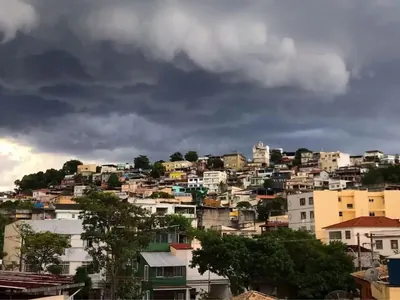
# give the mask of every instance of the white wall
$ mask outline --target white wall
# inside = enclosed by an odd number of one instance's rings
[[[311,212],[314,212],[314,204],[310,205],[310,200],[313,196],[313,191],[308,193],[304,193],[298,194],[288,195],[287,199],[288,203],[288,218],[289,228],[297,230],[302,228],[310,231],[315,233],[315,224],[314,219],[311,218]],[[305,197],[305,206],[300,205],[300,199]],[[301,213],[305,211],[306,219],[304,220],[301,219]]]
[[[81,211],[77,210],[57,210],[55,211],[56,215],[55,219],[70,219],[75,220],[73,219],[78,219],[79,213]]]

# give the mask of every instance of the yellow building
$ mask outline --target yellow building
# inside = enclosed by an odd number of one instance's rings
[[[181,179],[186,176],[186,173],[182,171],[174,171],[176,172],[172,172],[169,174],[169,178],[172,179]]]
[[[96,169],[97,165],[95,164],[81,164],[83,165],[78,165],[77,169],[77,173],[80,174],[86,172],[96,173]]]
[[[230,154],[225,154],[223,157],[224,167],[228,169],[239,170],[241,170],[246,166],[247,162],[246,157],[240,153],[232,153]]]
[[[184,169],[190,168],[193,164],[194,163],[184,160],[186,161],[182,161],[166,162],[162,163],[162,164],[167,172],[171,172],[179,170]]]
[[[352,190],[334,191],[324,190],[305,193],[289,195],[287,199],[288,203],[288,207],[289,227],[295,229],[305,229],[315,233],[316,237],[323,241],[326,239],[324,227],[362,216],[385,216],[389,218],[400,219],[400,191],[396,190],[388,190],[377,192],[371,192],[364,190]]]

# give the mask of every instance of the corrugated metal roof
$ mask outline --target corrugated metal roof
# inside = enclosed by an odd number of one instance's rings
[[[168,252],[141,252],[142,257],[146,260],[150,267],[166,267],[181,266],[185,266],[186,264],[184,261],[180,259]]]

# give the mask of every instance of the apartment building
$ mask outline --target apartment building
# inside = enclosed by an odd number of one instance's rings
[[[395,254],[399,251],[400,233],[400,223],[398,219],[392,219],[385,217],[373,217],[368,216],[364,217],[360,217],[328,226],[323,228],[326,230],[326,238],[328,242],[340,241],[348,245],[358,245],[357,236],[359,234],[360,246],[371,250],[378,253],[383,256],[390,256]]]
[[[326,236],[324,227],[363,216],[384,216],[396,219],[400,218],[400,203],[398,200],[400,196],[400,191],[396,190],[387,190],[379,192],[371,192],[364,190],[350,190],[334,191],[325,190],[321,191],[315,191],[307,193],[288,195],[287,199],[288,203],[288,209],[289,227],[293,229],[305,229],[315,233],[317,238],[326,241]]]
[[[336,152],[320,152],[319,155],[319,164],[320,168],[328,172],[332,172],[341,167],[350,166],[350,155],[346,153],[343,153],[338,151]]]
[[[189,174],[187,178],[187,182],[188,188],[204,187],[203,186],[203,177],[198,177],[200,176],[193,174]]]
[[[203,173],[203,187],[207,188],[209,193],[218,193],[219,191],[219,187],[221,182],[226,184],[227,178],[227,173],[224,171],[207,171]]]
[[[87,186],[80,185],[76,185],[75,187],[74,185],[74,197],[80,197],[84,196],[85,192],[87,188]]]
[[[27,220],[22,222],[30,225],[35,232],[49,231],[55,233],[69,236],[70,238],[71,248],[65,250],[65,254],[61,257],[62,263],[62,274],[69,275],[74,275],[77,268],[83,265],[87,265],[91,262],[91,258],[85,249],[85,241],[81,240],[82,226],[82,220]],[[14,263],[18,265],[20,262],[20,252],[19,248],[21,244],[21,238],[16,226],[20,221],[9,224],[5,227],[4,238],[4,244],[3,251],[7,254],[3,259],[3,264],[7,266]],[[29,271],[29,266],[23,266],[24,271]]]
[[[364,160],[367,161],[379,161],[384,157],[384,153],[382,151],[378,150],[367,150],[369,151],[365,151],[364,156]]]
[[[77,172],[78,174],[87,173],[96,173],[97,164],[82,164],[77,166]]]
[[[253,153],[253,162],[260,165],[269,166],[270,160],[270,151],[269,146],[263,144],[263,142],[259,141],[258,144],[253,146],[252,155]]]
[[[227,169],[232,169],[238,171],[242,170],[246,165],[247,163],[246,157],[243,154],[239,153],[232,153],[230,154],[225,154],[223,157],[224,167]]]
[[[350,157],[350,166],[359,166],[363,163],[364,159],[363,155],[353,155],[351,156]]]

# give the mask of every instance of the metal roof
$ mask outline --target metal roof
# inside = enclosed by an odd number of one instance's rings
[[[180,259],[168,252],[141,252],[142,257],[146,260],[150,267],[167,267],[182,266],[186,266],[186,262]]]

